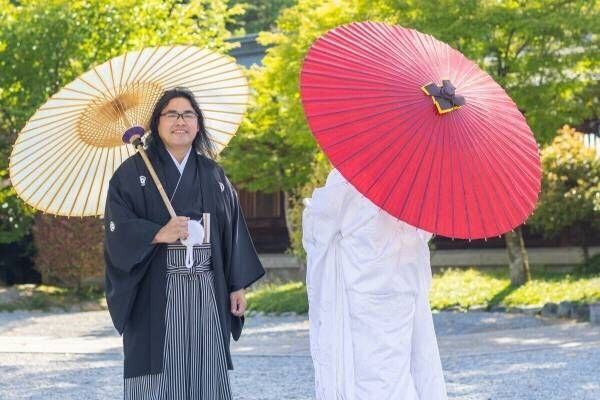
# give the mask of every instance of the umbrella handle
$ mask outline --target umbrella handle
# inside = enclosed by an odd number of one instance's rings
[[[128,138],[128,133],[127,131],[123,138],[125,142],[133,145],[141,156],[154,182],[165,205],[172,219],[177,216],[166,193],[143,147],[139,134],[135,133]]]

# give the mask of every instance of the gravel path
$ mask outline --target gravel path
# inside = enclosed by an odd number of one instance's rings
[[[598,400],[600,396],[600,327],[582,323],[563,322],[524,315],[480,312],[460,313],[441,313],[434,315],[450,399],[479,400],[527,399],[580,400]],[[22,312],[0,313],[0,399],[87,399],[122,399],[122,361],[120,337],[114,332],[107,312],[61,313]],[[248,321],[243,338],[232,347],[235,369],[230,375],[235,399],[251,400],[313,399],[312,365],[308,350],[308,323],[303,316],[272,317],[266,316],[251,316]]]

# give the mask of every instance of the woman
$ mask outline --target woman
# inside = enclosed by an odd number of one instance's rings
[[[347,182],[336,169],[329,174],[325,187],[315,190],[311,199],[306,199],[303,220],[303,242],[307,255],[307,286],[309,299],[310,343],[315,372],[316,396],[317,400],[437,400],[446,399],[446,391],[428,298],[431,275],[428,244],[431,235],[398,220],[381,211]]]
[[[148,155],[178,216],[171,218],[140,156],[136,154],[125,161],[110,179],[105,216],[106,298],[114,326],[123,335],[125,399],[231,399],[227,370],[233,367],[229,350],[230,334],[237,341],[241,332],[246,302],[243,290],[265,274],[251,241],[234,189],[221,169],[212,159],[212,146],[205,130],[201,111],[192,93],[186,89],[178,88],[165,92],[156,105],[151,118],[149,138],[146,142]],[[190,242],[193,236],[195,245],[184,246],[179,241]]]

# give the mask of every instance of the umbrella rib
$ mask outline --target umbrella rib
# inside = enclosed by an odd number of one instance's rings
[[[421,201],[418,203],[420,204],[419,211],[417,218],[417,226],[421,226],[421,221],[427,190],[431,181],[432,171],[433,173],[433,167],[438,151],[438,147],[434,140],[433,147],[433,154],[431,158],[431,164],[427,170],[428,172],[428,177],[423,190]],[[440,136],[439,130],[441,119],[440,118],[433,120],[437,123],[429,129],[430,136],[426,150],[432,147],[432,140],[435,134],[436,135]],[[421,166],[425,157],[426,151],[423,151],[423,156],[417,169],[417,172],[421,170]],[[411,184],[411,188],[416,179],[417,175],[416,173],[413,178],[413,182]]]
[[[112,93],[110,89],[102,77],[98,72],[96,68],[92,69],[98,78],[98,79],[110,97],[107,97],[104,92],[103,95],[107,100],[110,105],[117,115],[121,114],[126,120],[127,118],[125,111],[125,107],[121,103],[117,96],[117,92]],[[111,101],[110,102],[111,98],[117,100],[115,105],[115,101]],[[112,66],[110,71],[111,75],[112,80]],[[109,66],[111,65],[109,60]],[[92,99],[92,104],[94,101]],[[123,106],[123,109],[120,107]]]
[[[216,72],[216,73],[208,75],[204,75],[202,78],[198,79],[200,81],[211,78],[215,77],[219,77],[225,74],[238,71],[238,67],[232,66],[232,69],[227,71]],[[161,77],[160,83],[161,82],[165,84],[165,86],[170,86],[173,84],[172,82],[179,84],[180,80],[175,76],[169,76],[168,79],[164,79],[164,81]],[[239,79],[239,76],[234,77],[236,78],[232,78],[229,80],[235,79]],[[225,80],[221,79],[217,80],[220,82]],[[182,73],[179,75],[188,76],[186,75]]]
[[[353,100],[357,99],[361,100],[372,99],[395,98],[398,98],[398,94],[391,93],[390,94],[384,95],[362,96],[359,95],[355,96],[347,96],[331,97],[327,97],[321,96],[317,98],[313,98],[303,99],[303,103],[318,103],[343,100]]]
[[[375,125],[367,127],[362,130],[357,130],[359,131],[353,130],[352,134],[344,136],[341,140],[330,144],[326,147],[322,147],[326,150],[328,150],[343,143],[356,137],[364,133],[376,133],[374,129],[388,122],[390,120],[385,120]],[[390,109],[390,110],[382,112],[373,116],[377,116],[389,113],[395,111],[395,109]],[[319,133],[323,133],[320,130]]]
[[[33,156],[35,156],[39,153],[42,155],[46,154],[58,147],[65,144],[61,141],[57,141],[51,148],[47,148],[55,141],[53,141],[46,143],[42,141],[35,144],[45,144],[42,146],[34,149],[23,157],[12,163],[13,168]],[[20,170],[24,170],[40,159],[36,157],[23,167],[20,168]],[[14,159],[14,154],[11,158],[11,160]],[[69,140],[76,140],[76,138],[73,138]],[[70,141],[65,142],[70,144]],[[29,147],[30,149],[33,147]],[[23,151],[27,149],[23,149]]]
[[[388,164],[389,165],[393,165],[404,149],[417,135],[416,133],[419,132],[425,121],[421,121],[421,123],[418,128],[415,129],[415,133],[395,154]],[[416,152],[416,148],[410,155],[404,164],[404,167],[400,173],[399,173],[391,186],[393,188],[395,188],[400,180],[404,174],[406,170],[406,166],[412,161],[412,159]],[[391,196],[392,191],[390,190],[387,194],[385,198],[382,203],[382,207],[385,207],[386,202],[387,203]],[[422,142],[417,142],[416,146],[419,147]],[[379,176],[375,181],[379,180],[379,178],[383,173],[383,171]]]
[[[95,90],[95,91],[99,94],[95,96],[93,97],[98,98],[98,95],[99,95],[106,100],[110,100],[110,97],[107,96],[105,92],[95,86],[84,79],[80,76],[78,79],[78,81],[80,81],[84,83],[89,87]]]
[[[212,101],[206,102],[199,101],[199,103],[203,104],[220,105],[245,106],[247,105],[247,103],[241,102],[216,102]]]
[[[244,77],[230,77],[232,78],[221,79],[219,80],[205,81],[202,79],[194,79],[183,83],[195,93],[207,90],[217,90],[233,88],[242,88],[248,88],[247,81],[244,81],[244,83],[227,86],[217,86],[210,89],[197,89],[206,86],[213,85],[217,83],[240,81]],[[248,94],[252,93],[247,89],[245,90]],[[201,83],[195,83],[199,81]]]
[[[18,138],[13,151],[12,156],[15,156],[26,150],[26,148],[17,148],[17,143],[21,147],[26,146],[26,143],[34,139],[37,139],[38,137],[29,134],[34,130],[30,130],[26,132],[22,132]],[[62,135],[66,135],[62,129],[61,125],[57,125],[44,132],[45,136],[37,142],[33,144],[44,143],[51,139],[53,140]],[[72,122],[70,120],[69,124]],[[45,133],[48,132],[48,134]]]
[[[344,49],[348,53],[363,60],[368,63],[375,62],[384,66],[388,65],[377,61],[381,54],[377,52],[372,51],[367,47],[363,45],[364,41],[362,36],[354,34],[351,30],[346,32],[355,39],[353,41],[347,40],[344,36],[338,35],[338,40],[345,42],[344,47],[337,43],[335,47]],[[395,57],[394,59],[398,64],[409,68],[415,70],[412,65],[405,62],[405,58]],[[373,57],[364,56],[351,48],[353,47],[357,47],[361,50]],[[395,48],[389,48],[388,46],[384,46],[392,53],[399,57],[401,55],[397,53]],[[391,75],[397,78],[405,79],[407,78],[393,74]],[[327,53],[326,48],[322,52]],[[323,43],[328,43],[325,39]],[[319,50],[317,45],[316,49]]]
[[[217,91],[227,89],[245,89],[248,87],[245,85],[243,85],[238,86],[234,86],[224,87],[212,89],[191,89],[195,86],[187,86],[191,90],[193,91],[196,96],[205,97],[215,96],[213,95],[208,96],[204,95],[200,95],[202,94],[200,93]],[[223,95],[219,95],[222,96],[250,96],[250,92],[246,90],[247,91]]]
[[[116,84],[115,84],[113,68],[112,63],[112,59],[108,61],[108,65],[110,73],[110,78],[112,83],[112,87],[114,88],[116,92],[118,92],[120,88],[117,88]]]
[[[239,125],[239,119],[235,121],[219,119],[220,118],[210,117],[204,116],[205,120],[215,121],[229,124],[234,125]]]
[[[387,102],[374,103],[361,105],[350,108],[350,107],[333,111],[328,110],[317,113],[313,113],[305,112],[306,116],[311,118],[315,118],[340,114],[344,114],[352,112],[366,110],[370,109],[374,107],[383,107],[393,105],[397,106],[394,109],[402,110],[403,108],[398,106],[398,103],[397,101],[385,101]],[[404,104],[402,106],[421,104],[420,100],[419,102]],[[352,120],[352,123],[363,118],[363,117]],[[376,115],[379,113],[371,114],[372,115]]]
[[[519,183],[519,185],[513,185],[514,188],[517,194],[519,194],[522,200],[527,200],[527,196],[521,191],[521,187],[527,187],[527,182],[523,182],[520,174],[518,174],[511,179],[511,176],[503,175],[509,180],[517,180]],[[513,156],[515,149],[509,153],[504,153],[510,160],[513,165],[519,165],[519,163],[514,160]],[[491,152],[490,155],[498,165],[503,165],[497,159],[497,158],[493,156],[494,152]],[[519,171],[528,175],[529,177],[529,173],[520,166]],[[510,147],[511,149],[515,146],[511,146],[510,142],[504,142],[503,140],[503,144]],[[489,139],[495,141],[495,139],[501,139],[496,136],[494,136]],[[528,214],[521,209],[520,204],[517,204],[517,206],[521,211],[523,213]],[[508,186],[503,185],[509,194]],[[479,120],[480,123],[485,124],[485,121]],[[502,146],[496,146],[496,148],[502,148]],[[535,179],[534,176],[530,178]],[[504,170],[501,172],[505,172]]]
[[[444,164],[444,147],[445,142],[446,132],[444,131],[441,135],[441,145],[437,147],[441,148],[440,167],[438,173],[438,182],[435,213],[433,227],[433,232],[439,232],[439,219],[441,199],[442,182],[443,178]],[[423,211],[421,207],[420,216]],[[433,163],[431,168],[433,170]]]
[[[78,104],[61,105],[53,106],[42,106],[38,111],[58,110],[66,108],[69,109],[73,109],[79,111],[86,108],[88,104],[84,103],[83,103]]]
[[[110,149],[106,148],[106,156],[102,158],[104,158],[104,167],[102,170],[102,176],[100,189],[99,193],[104,193],[104,183],[106,179],[106,169],[108,165],[108,159],[110,155]],[[99,213],[99,207],[101,199],[100,195],[96,200],[96,205],[95,209],[97,214]]]
[[[412,177],[412,179],[409,185],[409,190],[412,190],[418,173],[421,169],[421,166],[425,157],[426,150],[429,149],[433,134],[431,129],[428,136],[427,142],[424,146],[424,149],[421,153],[421,157],[418,163],[415,174]],[[402,205],[398,215],[399,216],[404,214],[404,211],[409,200],[405,200]],[[384,205],[391,196],[392,192],[396,187],[399,181],[399,178],[392,187],[393,189],[389,192],[388,197],[384,202]],[[416,147],[413,153],[410,158],[412,159],[412,156],[418,152]],[[418,146],[420,148],[421,146],[420,143],[424,143],[422,139]],[[420,215],[417,223],[418,225],[420,222]],[[416,137],[418,131],[414,133]]]
[[[99,151],[102,151],[102,148],[96,147],[94,150],[93,156],[90,161],[88,165],[88,169],[85,176],[89,176],[90,171],[92,171],[93,175],[90,181],[90,188],[87,192],[84,203],[83,210],[84,214],[87,209],[89,200],[90,200],[90,196],[92,192],[91,188],[92,188],[95,182],[96,177],[100,163],[101,158],[97,157]],[[77,201],[73,201],[73,206],[69,212],[71,214]],[[94,169],[92,167],[96,158],[97,158],[97,161]],[[78,195],[76,199],[80,196]]]
[[[399,61],[401,66],[412,73],[415,77],[424,75],[424,68],[429,69],[430,76],[436,76],[432,72],[430,66],[426,63],[421,62],[420,64],[414,63],[415,55],[422,55],[422,52],[414,44],[414,42],[407,43],[402,41],[403,37],[400,33],[414,36],[415,31],[410,29],[403,32],[391,29],[390,27],[384,26],[383,27],[387,32],[388,35],[383,35],[372,26],[369,26],[364,29],[378,36],[385,42],[385,46],[388,51],[396,55],[396,60]],[[426,83],[432,79],[425,79],[421,82],[415,82],[419,87]],[[405,46],[400,47],[399,44],[412,45],[410,49]],[[392,42],[389,40],[393,37],[398,40]]]
[[[32,160],[27,164],[23,167],[19,168],[21,172],[27,169],[38,161],[43,161],[37,167],[38,170],[49,160],[52,158],[52,154],[46,151],[47,152],[41,152],[41,156]],[[49,150],[53,150],[56,147],[63,146],[67,145],[74,146],[76,142],[76,138],[72,138],[63,143],[58,142]],[[21,159],[16,162],[12,162],[11,166],[14,170],[15,165],[18,165],[20,161],[23,161],[30,157],[30,154],[27,154],[26,157]],[[28,178],[34,171],[31,171],[23,177],[23,180]],[[44,148],[41,148],[36,151],[32,153],[34,154],[39,152]],[[48,155],[48,157],[44,159],[41,157],[44,155]],[[19,173],[17,171],[17,176]]]
[[[179,80],[180,76],[188,77],[193,70],[194,75],[202,75],[208,72],[217,71],[212,75],[205,75],[209,77],[223,75],[228,73],[237,72],[239,77],[243,75],[239,67],[234,61],[227,59],[220,55],[214,54],[215,58],[204,63],[200,64],[199,63],[203,58],[196,60],[192,60],[186,65],[181,68],[177,68],[176,72],[168,76],[173,80]],[[224,68],[226,67],[231,68],[224,71],[219,71],[220,68]],[[210,65],[215,63],[219,63],[216,65]]]
[[[533,135],[526,126],[526,121],[518,121],[518,123],[523,124],[522,127],[525,131],[523,135],[517,135],[507,136],[507,131],[500,131],[501,135],[501,138],[508,140],[513,145],[516,140],[520,146],[514,146],[516,150],[525,156],[530,156],[537,158],[538,153],[537,150],[537,145],[535,150],[531,147]],[[501,126],[516,126],[515,121],[508,119],[506,115],[495,115]],[[469,112],[470,115],[484,123],[484,121],[479,115],[479,113]],[[489,124],[489,123],[485,123],[490,129],[496,127]],[[519,115],[514,115],[515,119],[521,116]],[[523,153],[523,148],[528,152]]]
[[[374,26],[369,26],[364,29],[380,37],[385,44],[385,48],[390,52],[396,55],[396,60],[407,70],[411,71],[415,77],[424,75],[423,67],[428,68],[430,67],[424,63],[418,64],[414,63],[415,54],[420,55],[421,53],[414,45],[414,43],[406,43],[401,40],[402,38],[397,30],[393,30],[386,26],[382,27],[387,31],[388,35],[382,35],[378,30],[374,29]],[[400,47],[399,44],[413,44],[411,52],[408,52],[409,49],[404,46]],[[422,82],[413,81],[418,85],[419,88],[429,80],[426,79]],[[390,36],[400,40],[392,42],[390,40]],[[413,35],[414,30],[409,30],[404,32]]]
[[[388,163],[390,166],[404,150],[417,136],[418,135],[414,134],[409,136],[408,140],[401,146]],[[413,132],[418,132],[420,128],[424,123],[424,120],[418,118],[416,114],[414,114],[404,121],[408,121],[412,122],[412,126],[419,124],[414,130]],[[382,170],[372,181],[371,185],[364,191],[368,194],[374,186],[381,178],[384,172],[383,168]],[[380,153],[375,155],[374,158],[382,158],[388,151],[393,150],[393,146],[386,146],[384,151]],[[403,175],[406,167],[399,173],[398,179]],[[391,130],[384,135],[387,136],[395,131]],[[383,202],[381,206],[383,206],[387,200],[387,197]],[[391,136],[390,137],[393,141],[395,137]],[[370,164],[373,159],[372,159],[366,164]],[[404,164],[406,165],[410,159]],[[389,193],[388,196],[389,199]]]
[[[223,56],[213,52],[209,52],[198,58],[192,58],[188,60],[186,64],[182,65],[175,63],[174,62],[170,68],[158,72],[160,73],[153,78],[162,82],[171,82],[180,76],[189,76],[190,71],[194,71],[194,74],[199,74],[204,72],[208,69],[214,69],[215,67],[208,68],[209,65],[217,61],[223,61]],[[205,59],[211,55],[216,57],[214,59],[201,63]],[[217,68],[222,66],[226,66],[232,62],[228,60],[222,65],[215,66]],[[171,74],[172,69],[176,71],[174,74]],[[168,75],[168,79],[162,79]],[[197,56],[198,54],[193,55]]]
[[[246,97],[250,94],[246,93],[231,93],[233,94],[229,94],[223,95],[224,94],[216,95],[204,95],[200,97],[203,98],[214,98],[227,97],[225,98],[234,97],[242,97],[240,96]]]
[[[505,131],[498,131],[502,134],[495,136],[490,140],[499,141],[512,149],[511,153],[507,155],[514,164],[521,165],[525,167],[528,166],[535,169],[539,169],[539,165],[537,161],[537,152],[529,151],[527,153],[523,153],[523,147],[527,147],[531,146],[531,142],[524,142],[523,139],[518,139],[514,137],[508,137]],[[481,119],[477,113],[470,114],[481,123],[487,127],[487,131],[491,131],[498,132],[495,128],[483,119]],[[518,154],[522,155],[518,159],[520,162],[515,161],[514,155]],[[520,142],[521,146],[513,146],[515,140]],[[533,179],[537,179],[538,178],[530,175],[527,168],[526,174]],[[531,160],[532,157],[536,160]]]
[[[387,90],[389,90],[390,84],[391,81],[386,81],[382,82],[381,80],[375,79],[369,79],[354,77],[344,77],[343,82],[349,83],[350,82],[354,83],[355,82],[371,84],[382,86]],[[321,77],[337,79],[341,79],[339,75],[335,75],[331,73],[313,72],[306,71],[302,73],[304,77],[309,75],[317,77]],[[422,94],[420,86],[414,88],[416,93]],[[397,85],[399,83],[393,82]]]
[[[360,71],[363,76],[374,78],[381,84],[386,82],[397,83],[399,79],[406,80],[406,77],[403,77],[397,74],[391,73],[386,69],[375,68],[371,66],[373,70],[382,72],[379,74],[359,70],[359,68],[365,65],[356,64],[351,64],[353,67],[347,66],[347,67],[340,63],[328,62],[322,59],[317,59],[309,60],[309,63],[304,68],[303,73],[309,75],[324,75],[338,78],[340,76],[334,72],[343,71],[354,73]],[[319,65],[330,67],[336,71],[324,72],[318,73],[309,69],[314,68],[318,69]],[[416,85],[418,83],[414,80],[409,80]],[[338,59],[334,59],[334,61],[338,61]],[[414,87],[412,84],[410,87]]]
[[[84,147],[84,150],[79,149],[79,155],[73,163],[69,163],[74,166],[69,172],[63,169],[62,173],[59,176],[63,178],[61,184],[55,192],[50,201],[45,212],[51,207],[59,193],[63,192],[63,188],[68,181],[68,178],[73,176],[73,171],[76,171],[80,168],[77,168],[85,154],[85,150],[86,145],[80,144],[78,145]],[[60,211],[62,207],[73,187],[76,181],[77,177],[76,175],[72,180],[60,204],[56,209]],[[73,152],[74,156],[78,152]],[[75,196],[75,201],[77,198]],[[55,185],[51,186],[54,187]]]
[[[134,67],[130,69],[130,73],[133,74],[135,70],[135,75],[132,77],[131,84],[133,84],[140,81],[139,77],[140,75],[148,65],[152,65],[151,61],[156,53],[161,47],[155,47],[148,49],[144,49],[139,52],[135,62]],[[142,64],[140,68],[136,70],[135,68],[138,62],[141,58],[144,52],[150,52],[150,54],[147,58],[147,63]],[[129,76],[126,82],[129,85]]]
[[[325,89],[338,90],[340,89],[348,91],[353,91],[382,92],[380,91],[387,92],[391,90],[387,87],[367,87],[349,86],[347,87],[343,85],[339,86],[328,84],[327,85],[323,84],[318,85],[314,84],[301,83],[301,87],[304,91],[304,89],[315,89],[320,90]]]
[[[231,111],[227,110],[223,110],[211,109],[203,108],[202,111],[204,113],[215,113],[233,115],[239,116],[243,116],[244,112]],[[210,104],[219,104],[217,103],[207,103]],[[233,104],[236,105],[243,105],[241,104]]]
[[[35,122],[42,121],[53,118],[60,117],[69,116],[74,115],[75,116],[79,115],[81,110],[73,110],[65,112],[64,112],[57,116],[58,115],[49,115],[35,118],[31,118],[28,122],[28,124]],[[55,122],[59,122],[62,120],[60,119],[54,119],[56,120],[49,122],[51,123]]]
[[[460,180],[460,186],[463,199],[463,202],[457,204],[464,204],[464,213],[466,221],[467,234],[467,238],[471,238],[471,226],[467,204],[467,199],[462,166],[459,162],[452,162],[453,166],[455,166],[459,173],[458,176]],[[449,135],[449,138],[454,145],[452,148],[458,148],[454,135]],[[454,223],[453,219],[453,232],[456,233]],[[453,156],[456,156],[455,152],[451,152]],[[460,237],[457,234],[456,237]]]
[[[86,96],[90,98],[91,99],[97,98],[99,94],[95,93],[89,93],[82,90],[80,90],[72,88],[68,85],[67,85],[59,91],[56,95],[60,94],[66,91],[67,92],[71,92]],[[69,98],[57,98],[60,100],[80,100],[80,98],[71,99]],[[54,100],[54,96],[50,98]],[[74,82],[70,83],[73,84]]]
[[[41,167],[49,161],[53,161],[54,168],[50,169],[45,169],[43,174],[39,175],[36,180],[32,180],[23,190],[24,192],[34,183],[44,177],[49,178],[53,175],[56,170],[64,164],[59,162],[56,162],[57,158],[51,155],[38,167]],[[77,142],[74,141],[71,146],[65,149],[66,151],[62,153],[63,157],[66,154],[67,157],[73,154],[75,154],[70,151],[72,147],[76,146]],[[41,202],[53,185],[50,185],[42,194],[39,201]],[[27,199],[31,199],[41,188],[41,186],[36,187]],[[29,177],[32,171],[25,177]]]
[[[150,56],[147,63],[139,71],[134,82],[140,82],[146,79],[151,80],[147,76],[151,76],[156,72],[152,72],[158,68],[159,74],[161,70],[159,67],[161,63],[166,60],[168,63],[176,59],[180,56],[191,47],[189,46],[177,46],[181,51],[170,59],[165,58],[177,47],[173,46],[166,47],[164,54],[159,54],[159,55],[157,60],[153,60],[154,57],[161,48],[159,47],[155,48],[155,50]],[[144,71],[144,68],[147,66],[151,67]],[[172,70],[173,66],[172,66],[167,69]],[[139,76],[140,72],[143,75]]]
[[[208,69],[206,67],[217,61],[221,61],[225,58],[220,54],[213,51],[208,51],[206,52],[197,52],[186,59],[187,63],[183,65],[176,62],[173,63],[170,68],[160,72],[160,75],[155,76],[155,79],[162,80],[164,76],[169,75],[168,77],[181,75],[186,76],[190,74],[190,71],[194,71],[194,74],[199,74],[204,72]],[[228,59],[226,64],[216,66],[217,68],[232,62],[228,61]],[[176,74],[170,74],[174,70]],[[214,69],[214,66],[209,69]],[[213,57],[211,60],[209,57]],[[210,60],[205,61],[208,58]]]
[[[483,166],[483,161],[480,155],[481,152],[477,150],[476,146],[471,139],[469,134],[470,132],[457,131],[457,134],[461,135],[463,139],[463,144],[467,144],[471,149],[473,153],[479,161],[479,165]],[[500,198],[496,189],[495,185],[491,184],[492,180],[479,179],[479,182],[481,182],[480,187],[485,187],[483,186],[491,187],[497,201]],[[482,192],[486,198],[486,199],[493,208],[497,209],[491,205],[495,204],[494,199],[490,198],[487,190],[482,190]],[[507,207],[500,207],[501,211],[499,214],[504,216],[508,222],[510,218],[506,213]],[[497,218],[492,218],[496,226],[496,231],[499,232],[501,231]],[[483,218],[483,214],[478,206],[482,219],[482,226],[484,226],[484,230],[487,231],[487,228],[485,226]],[[485,168],[478,168],[481,178],[481,172],[485,172]],[[461,125],[467,128],[471,128],[464,121]],[[489,163],[489,160],[485,159],[488,161],[488,166],[493,168],[493,165]],[[462,119],[462,115],[457,115],[456,118]],[[485,237],[486,238],[493,235],[488,235],[484,233]],[[490,178],[492,177],[486,173],[487,177]],[[484,182],[490,183],[489,185],[485,185]],[[471,164],[473,164],[473,160],[470,158]],[[471,182],[475,182],[474,178]],[[474,193],[478,193],[475,190]]]
[[[121,87],[125,88],[129,87],[129,80],[135,69],[141,57],[143,50],[139,51],[138,51],[131,67],[131,68],[128,69],[127,74],[127,78],[126,76],[125,82]],[[135,82],[135,80],[132,81]]]
[[[206,128],[226,135],[233,136],[234,136],[234,133],[229,132],[215,127],[208,127]]]
[[[123,58],[121,62],[121,71],[119,77],[119,86],[118,84],[119,89],[122,89],[123,87],[122,83],[124,75],[125,75],[125,66],[127,62],[127,58],[128,54],[127,51],[123,56]]]

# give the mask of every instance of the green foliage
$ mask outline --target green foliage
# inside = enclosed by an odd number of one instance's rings
[[[549,238],[556,237],[566,233],[571,233],[580,244],[586,245],[592,232],[597,232],[600,227],[600,160],[593,149],[586,148],[581,139],[581,133],[565,125],[558,133],[552,143],[544,148],[541,153],[543,173],[542,190],[534,216],[530,220],[532,226]]]
[[[579,273],[584,275],[587,274],[600,274],[600,254],[596,254],[588,259],[578,270]]]
[[[262,32],[259,37],[259,42],[265,46],[270,46],[263,60],[264,67],[251,69],[250,76],[251,87],[256,90],[249,114],[238,133],[224,153],[223,163],[229,175],[236,184],[246,189],[253,190],[272,191],[297,189],[306,183],[312,173],[312,165],[317,153],[316,144],[308,129],[301,107],[298,89],[300,67],[305,54],[311,43],[323,33],[342,23],[350,22],[362,15],[357,12],[358,1],[337,1],[301,0],[296,6],[284,10],[278,19],[276,32]],[[367,17],[368,13],[363,9],[362,17]]]
[[[600,2],[585,0],[506,0],[502,1],[486,0],[442,0],[434,2],[424,0],[413,2],[415,16],[410,26],[432,35],[458,49],[481,66],[487,72],[506,90],[526,116],[528,122],[539,141],[547,143],[554,137],[553,133],[565,123],[573,125],[581,123],[586,118],[598,117],[600,86],[597,78],[600,71],[600,26],[596,23],[600,18]],[[397,0],[391,4],[406,8],[406,0]]]
[[[296,190],[308,181],[312,164],[318,151],[307,125],[301,108],[298,83],[302,60],[313,41],[328,30],[342,24],[369,19],[412,27],[433,35],[462,51],[486,70],[504,87],[526,114],[536,136],[542,141],[550,141],[553,132],[566,122],[577,123],[593,115],[599,107],[600,88],[596,77],[600,73],[599,26],[595,21],[600,17],[600,3],[581,0],[565,2],[561,0],[513,1],[467,0],[444,0],[437,2],[426,0],[369,1],[365,0],[299,0],[295,6],[284,10],[277,20],[277,31],[260,33],[259,42],[269,47],[262,66],[251,71],[251,85],[256,91],[250,114],[225,155],[228,172],[236,183],[247,189],[268,191]]]
[[[600,2],[549,0],[518,1],[466,0],[385,0],[298,0],[296,5],[283,11],[277,20],[275,32],[261,32],[259,42],[268,47],[263,66],[250,71],[251,85],[256,92],[248,117],[224,154],[224,164],[233,182],[246,189],[268,191],[289,191],[292,202],[302,196],[300,192],[311,192],[304,186],[310,183],[314,165],[320,153],[306,123],[301,107],[299,92],[299,75],[303,58],[313,41],[327,31],[339,25],[355,21],[374,20],[411,27],[433,35],[458,49],[477,63],[501,84],[524,112],[538,140],[548,142],[558,128],[566,122],[574,124],[595,116],[599,108],[600,86],[596,78],[600,72],[599,34]],[[297,200],[289,210],[297,215],[302,212],[292,208],[301,205]],[[295,245],[293,252],[302,252]]]
[[[231,29],[241,29],[243,33],[257,33],[261,31],[266,31],[271,30],[281,10],[294,4],[296,0],[230,0],[230,5],[238,5],[243,7],[245,11],[243,15],[237,23],[231,24]]]
[[[0,243],[10,243],[18,241],[29,233],[32,223],[34,210],[30,207],[23,204],[17,196],[13,187],[9,185],[7,177],[9,171],[5,170],[0,170]]]
[[[304,208],[303,203],[303,199],[312,197],[312,193],[315,188],[325,185],[327,176],[331,169],[331,165],[323,153],[319,153],[313,163],[312,169],[313,173],[309,178],[309,181],[302,186],[299,190],[295,191],[289,199],[288,223],[291,229],[290,242],[290,253],[299,258],[303,263],[306,259],[306,254],[302,242],[302,217]]]
[[[193,0],[184,2],[177,0],[26,0],[18,1],[0,0],[0,170],[6,169],[11,146],[18,132],[39,106],[63,86],[91,67],[127,51],[145,47],[172,44],[192,44],[223,52],[233,45],[225,41],[230,35],[225,26],[242,12],[242,6],[228,7],[224,0]],[[2,187],[2,203],[7,202],[16,215],[26,215],[28,211],[9,188]],[[5,221],[13,217],[0,208],[0,241],[14,241],[23,233],[8,231]]]

